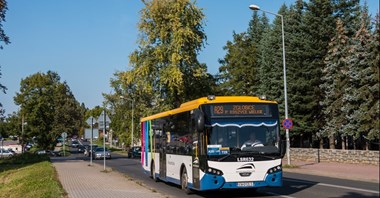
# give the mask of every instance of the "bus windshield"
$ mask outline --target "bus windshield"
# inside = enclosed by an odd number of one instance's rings
[[[233,122],[226,123],[221,119],[217,119],[219,120],[214,120],[211,126],[208,131],[208,155],[225,155],[231,152],[238,153],[249,153],[255,152],[265,154],[279,154],[279,129],[278,124],[276,120],[261,122],[257,122],[257,120],[247,120],[242,123],[231,123]]]

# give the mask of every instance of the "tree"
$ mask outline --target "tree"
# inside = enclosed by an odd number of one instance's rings
[[[339,19],[337,21],[337,28],[335,36],[330,43],[329,46],[328,54],[325,59],[326,67],[322,70],[323,75],[321,79],[323,82],[320,86],[321,90],[323,90],[325,98],[320,102],[324,110],[323,111],[325,120],[325,124],[321,130],[322,135],[330,137],[330,148],[335,150],[335,141],[334,137],[338,135],[343,133],[342,127],[346,122],[345,115],[341,109],[343,105],[343,95],[344,91],[347,86],[347,76],[348,64],[346,60],[348,53],[348,46],[349,38],[345,29],[343,22]]]
[[[4,116],[5,110],[3,108],[3,106],[1,102],[0,103],[0,120],[4,119],[3,118],[3,114]],[[3,92],[5,95],[6,93],[7,88],[0,83],[0,92]],[[1,65],[0,68],[0,79],[2,75],[1,70]]]
[[[4,0],[0,0],[0,48],[1,50],[3,47],[1,44],[2,43],[8,44],[10,43],[9,38],[10,37],[6,36],[5,32],[4,32],[2,23],[5,22],[5,16],[7,8],[7,2]],[[0,101],[0,118],[2,118],[5,111]],[[0,83],[0,91],[4,93],[5,94],[7,89],[5,86]],[[0,67],[0,79],[2,74],[1,71],[1,65]]]
[[[79,104],[75,99],[68,86],[65,82],[61,84],[59,74],[49,71],[46,74],[42,73],[37,73],[21,80],[20,87],[20,92],[16,93],[14,100],[16,104],[21,106],[20,112],[25,118],[29,130],[24,135],[23,140],[24,140],[36,137],[40,147],[46,149],[52,146],[56,139],[62,132],[66,132],[70,135],[75,134],[78,130],[79,127],[78,120],[83,120],[81,114]]]
[[[141,32],[141,37],[139,41],[139,49],[134,51],[130,56],[130,63],[132,70],[123,73],[122,77],[125,84],[133,86],[135,90],[140,90],[145,93],[137,96],[147,96],[154,99],[165,99],[164,102],[169,108],[178,107],[180,103],[191,99],[196,98],[210,91],[211,90],[202,90],[208,82],[209,77],[206,73],[206,65],[198,63],[197,54],[203,46],[206,37],[202,26],[204,15],[201,10],[188,0],[154,0],[150,1],[144,1],[145,5],[141,12],[141,18],[138,27]]]
[[[248,26],[247,32],[237,33],[233,32],[233,41],[228,41],[224,48],[227,52],[224,58],[219,60],[220,65],[218,77],[218,82],[220,85],[221,92],[225,95],[260,95],[258,90],[259,88],[260,77],[259,72],[261,68],[259,61],[260,54],[258,53],[259,44],[265,32],[269,30],[268,20],[264,13],[263,17],[258,16],[257,12],[253,12],[252,18]]]
[[[221,89],[225,95],[254,95],[256,92],[255,87],[257,87],[258,82],[255,78],[258,76],[255,71],[257,70],[257,61],[255,57],[256,53],[256,49],[252,41],[245,33],[237,34],[233,34],[234,42],[227,42],[227,45],[223,48],[228,51],[223,60],[219,60],[219,63],[223,66],[220,66],[219,71],[219,78]]]
[[[259,73],[260,79],[259,84],[258,91],[260,95],[264,95],[271,100],[275,100],[279,102],[280,106],[281,115],[284,115],[284,111],[283,82],[284,82],[283,75],[283,60],[282,37],[282,26],[280,17],[276,17],[269,31],[266,31],[263,35],[263,37],[260,41],[260,47],[258,52],[260,66]],[[278,13],[284,15],[287,9],[284,4],[280,9]]]
[[[5,22],[5,15],[8,8],[7,9],[7,4],[6,0],[0,0],[0,43],[2,42],[6,44],[8,44],[10,43],[9,38],[5,33],[2,27],[3,27],[2,23]],[[0,49],[4,48],[2,47],[4,46],[0,45]]]
[[[349,65],[346,75],[348,82],[348,86],[344,91],[342,112],[343,111],[347,121],[343,128],[346,134],[354,136],[356,140],[364,142],[364,136],[369,140],[376,140],[379,136],[379,66],[379,62],[374,61],[379,54],[375,55],[376,49],[376,43],[378,44],[378,40],[376,41],[376,37],[370,33],[370,29],[368,19],[368,13],[364,11],[361,18],[361,26],[354,37],[351,39],[351,43],[349,53],[347,57],[347,61]],[[369,146],[367,140],[365,148],[368,150]]]

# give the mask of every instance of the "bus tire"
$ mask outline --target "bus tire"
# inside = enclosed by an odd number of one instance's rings
[[[188,177],[187,173],[186,168],[183,168],[181,175],[181,189],[187,194],[191,194],[192,190],[191,192],[191,189],[188,188]]]
[[[155,165],[154,161],[152,161],[151,166],[151,178],[156,182],[158,182],[158,179],[155,173]]]

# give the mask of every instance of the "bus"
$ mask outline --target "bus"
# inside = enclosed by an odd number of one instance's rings
[[[276,101],[271,101],[251,96],[208,96],[184,103],[178,108],[152,115],[141,119],[141,132],[142,141],[141,164],[144,172],[156,181],[161,180],[179,185],[186,192],[225,189],[239,189],[243,188],[255,190],[261,187],[282,187],[282,159],[286,151],[286,142],[280,138],[279,117],[278,105]],[[250,138],[257,138],[251,141]]]

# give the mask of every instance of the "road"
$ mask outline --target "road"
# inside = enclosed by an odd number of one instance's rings
[[[375,183],[347,180],[324,177],[303,174],[284,172],[284,185],[280,188],[262,188],[257,191],[243,190],[218,191],[206,192],[198,192],[188,195],[183,192],[178,186],[172,184],[161,182],[154,182],[149,176],[144,174],[140,165],[139,159],[129,159],[124,156],[113,153],[112,160],[107,160],[106,163],[107,168],[111,168],[126,175],[131,178],[131,179],[143,184],[149,188],[154,189],[159,192],[170,197],[206,197],[204,198],[213,197],[280,197],[293,198],[310,197],[348,197],[353,198],[357,197],[364,198],[379,198],[379,186]],[[89,161],[89,158],[80,154],[77,156],[84,160]],[[94,160],[93,163],[97,163],[103,165],[103,160]]]

